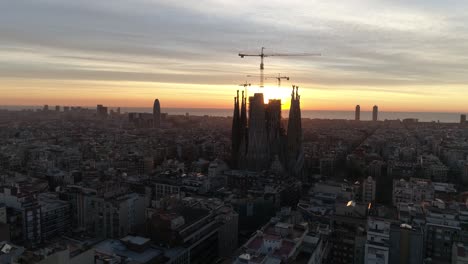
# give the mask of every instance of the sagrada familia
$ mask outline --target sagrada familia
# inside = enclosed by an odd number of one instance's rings
[[[264,98],[263,93],[256,93],[248,98],[249,102],[248,115],[247,112],[247,99],[244,93],[239,98],[239,90],[234,98],[234,108],[232,128],[232,166],[237,169],[255,171],[261,171],[268,170],[280,175],[289,176],[302,177],[304,162],[304,156],[302,144],[302,130],[301,121],[300,98],[297,86],[293,86],[291,97],[291,103],[287,128],[286,133],[281,121],[281,100],[277,99],[273,99],[269,100],[268,104],[264,104]]]

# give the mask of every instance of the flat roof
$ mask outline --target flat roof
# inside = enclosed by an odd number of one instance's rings
[[[130,235],[120,239],[120,240],[124,242],[127,242],[138,245],[143,245],[148,242],[151,241],[149,240],[151,239],[138,236],[130,236]]]
[[[108,239],[94,246],[95,252],[113,257],[114,256],[123,256],[139,262],[145,263],[150,261],[155,258],[163,254],[163,252],[159,250],[153,248],[149,248],[142,252],[137,252],[129,250],[121,241],[117,240]]]

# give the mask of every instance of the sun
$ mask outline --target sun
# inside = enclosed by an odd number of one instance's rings
[[[280,99],[282,104],[282,109],[289,109],[290,105],[291,93],[291,89],[285,88],[287,87],[269,86],[265,86],[263,89],[265,104],[266,102],[267,104],[270,99]]]

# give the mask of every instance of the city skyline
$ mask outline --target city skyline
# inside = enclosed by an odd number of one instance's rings
[[[46,0],[40,1],[18,1],[0,4],[1,41],[0,105],[75,105],[92,106],[101,103],[111,106],[134,107],[151,107],[151,98],[156,97],[165,102],[163,107],[214,108],[230,108],[232,100],[231,96],[241,82],[248,81],[255,85],[257,80],[245,75],[258,73],[258,60],[238,58],[237,52],[256,52],[264,45],[268,52],[319,52],[324,56],[287,59],[266,59],[265,74],[283,73],[291,77],[278,92],[274,80],[268,81],[265,96],[278,97],[287,104],[291,84],[300,85],[303,110],[350,110],[358,103],[365,108],[377,104],[387,111],[443,112],[466,112],[466,106],[462,94],[466,93],[468,80],[465,73],[467,48],[460,44],[468,37],[467,18],[463,11],[467,4],[454,1],[444,5],[436,1],[419,1],[408,3],[401,1],[351,1],[344,3],[333,1],[327,3],[294,1],[288,4],[275,1],[239,4],[234,1],[217,2],[213,1],[176,3],[168,1],[138,1],[134,3],[119,1],[111,5],[82,1],[77,3]]]

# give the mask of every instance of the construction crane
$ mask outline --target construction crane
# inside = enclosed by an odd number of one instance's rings
[[[286,76],[282,76],[279,72],[277,76],[271,75],[273,76],[264,76],[265,81],[267,79],[276,79],[278,83],[278,87],[281,87],[281,80],[284,79],[289,81],[290,79],[290,77]],[[260,75],[247,75],[247,77],[260,77]]]
[[[260,54],[256,54],[240,53],[238,54],[241,58],[253,56],[254,57],[260,57],[261,61],[260,62],[260,88],[264,88],[264,58],[266,57],[279,56],[321,56],[321,54],[317,53],[274,53],[268,54],[264,53],[265,47],[263,47],[262,46]]]
[[[288,81],[290,80],[290,77],[286,76],[281,76],[281,74],[278,74],[278,76],[272,77],[266,77],[266,79],[272,79],[272,78],[277,80],[278,84],[278,88],[282,87],[281,86],[281,80],[284,79]]]
[[[247,97],[247,87],[251,86],[251,84],[246,81],[245,83],[239,84],[239,86],[243,86],[245,91],[245,97]]]

